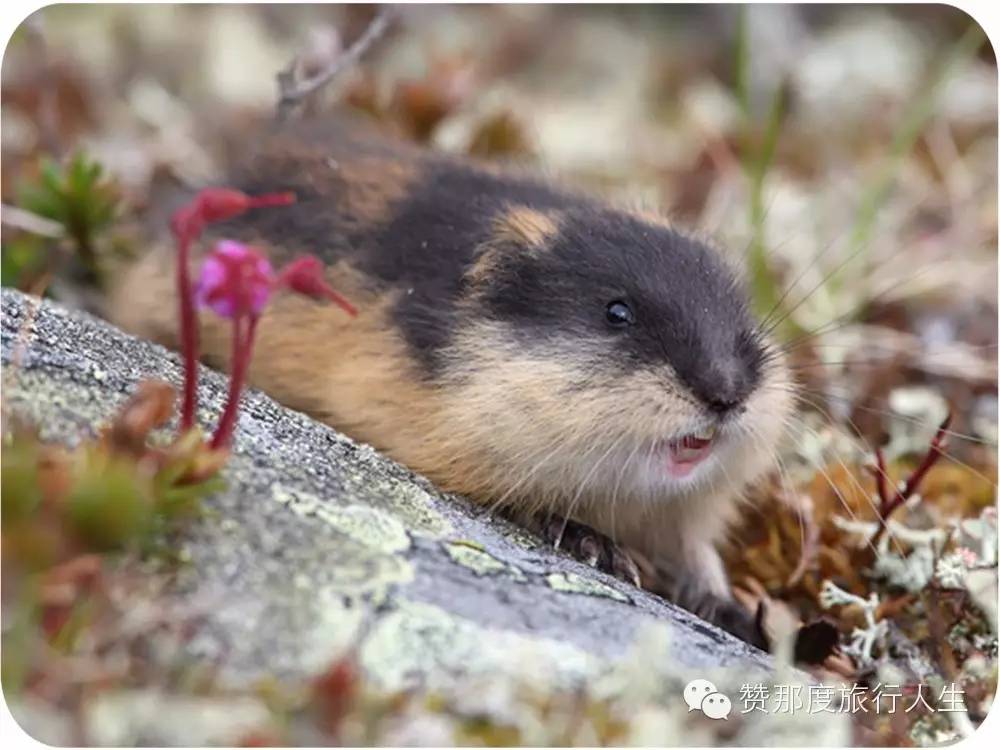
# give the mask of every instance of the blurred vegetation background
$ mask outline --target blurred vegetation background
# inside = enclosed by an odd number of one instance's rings
[[[977,711],[984,712],[996,685],[995,600],[993,636],[971,605],[954,618],[921,598],[933,572],[901,582],[917,563],[903,553],[876,576],[840,514],[871,520],[870,446],[884,443],[894,477],[925,450],[945,412],[953,411],[947,458],[927,476],[924,507],[898,516],[923,528],[943,528],[995,506],[997,415],[997,72],[994,52],[979,26],[963,12],[942,5],[558,6],[396,6],[391,28],[356,65],[306,104],[307,114],[343,108],[365,113],[398,135],[445,151],[527,164],[631,206],[660,211],[712,239],[746,269],[755,304],[784,341],[803,390],[803,418],[782,463],[780,481],[763,489],[727,561],[744,596],[781,598],[804,617],[820,612],[822,581],[831,580],[861,596],[876,590],[901,633],[936,660],[941,632],[928,634],[926,620],[942,617],[965,635],[949,637],[955,675],[978,658]],[[257,131],[274,119],[279,70],[307,77],[335,63],[379,13],[377,6],[65,5],[41,9],[21,25],[5,53],[2,75],[2,282],[99,312],[103,282],[160,231],[183,191],[223,181],[227,164],[246,153]],[[953,730],[931,723],[866,729],[857,742],[937,741]],[[856,612],[837,621],[844,635],[859,622]]]
[[[359,66],[340,77],[306,108],[314,112],[340,106],[365,111],[399,134],[444,150],[525,162],[629,204],[658,210],[715,239],[747,268],[757,306],[764,314],[780,303],[785,337],[831,328],[816,354],[834,364],[875,337],[881,353],[907,351],[920,370],[986,385],[995,380],[996,308],[996,68],[992,50],[978,26],[962,12],[943,6],[761,6],[407,6]],[[13,38],[3,62],[4,283],[28,288],[41,283],[53,293],[87,304],[78,282],[98,277],[106,259],[138,249],[141,226],[161,227],[177,188],[213,183],[274,111],[277,73],[293,62],[302,76],[326,67],[368,26],[375,6],[113,6],[49,7],[27,19]],[[104,193],[90,194],[79,183],[85,172],[54,173],[76,154],[109,179]],[[873,325],[877,330],[834,327],[847,319]],[[39,226],[15,208],[56,223]],[[867,428],[871,420],[837,407]]]

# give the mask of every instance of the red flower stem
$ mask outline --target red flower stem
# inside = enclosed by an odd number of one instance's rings
[[[327,288],[324,293],[329,299],[340,307],[352,317],[357,317],[357,308],[343,296],[331,288]]]
[[[289,205],[295,203],[296,199],[295,193],[288,191],[288,192],[263,194],[261,195],[248,197],[246,209],[254,208]]]
[[[353,304],[329,285],[323,277],[320,263],[314,256],[304,256],[293,261],[280,272],[273,283],[273,288],[287,287],[301,294],[316,298],[326,298],[339,306],[352,317],[356,317],[357,311]]]
[[[183,395],[180,426],[180,430],[183,434],[194,426],[197,402],[198,358],[199,341],[194,299],[194,293],[189,274],[189,250],[191,239],[191,233],[185,229],[178,234],[178,255],[176,265],[176,279],[179,304],[181,345],[184,369]]]
[[[256,328],[259,318],[255,315],[249,316],[245,332],[241,335],[241,323],[243,316],[238,316],[233,321],[232,366],[227,401],[211,442],[211,449],[219,449],[228,447],[234,432],[238,416],[240,399],[252,355]]]
[[[181,433],[194,427],[197,399],[199,337],[193,289],[190,278],[189,261],[191,244],[201,233],[206,224],[235,217],[252,208],[289,205],[295,202],[296,196],[291,192],[273,193],[254,196],[249,196],[239,191],[222,188],[204,190],[189,204],[174,214],[170,223],[178,245],[176,272],[180,325],[181,348],[184,366],[184,381],[180,423]]]

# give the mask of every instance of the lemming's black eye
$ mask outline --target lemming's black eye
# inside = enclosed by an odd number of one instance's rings
[[[611,301],[606,308],[606,319],[609,324],[616,328],[623,328],[635,324],[635,316],[632,310],[625,302],[619,301]]]

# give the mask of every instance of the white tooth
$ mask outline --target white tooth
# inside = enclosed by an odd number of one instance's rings
[[[710,440],[714,437],[716,430],[715,426],[713,425],[695,434],[695,438],[702,440]]]

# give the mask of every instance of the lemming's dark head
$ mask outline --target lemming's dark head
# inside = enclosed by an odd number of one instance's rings
[[[514,207],[496,221],[498,237],[479,262],[489,272],[480,274],[479,304],[487,317],[508,323],[527,348],[564,343],[568,352],[576,340],[594,381],[606,381],[610,372],[626,374],[640,368],[654,372],[671,371],[678,382],[677,394],[696,400],[706,411],[721,416],[739,410],[760,381],[763,351],[741,282],[716,250],[658,221],[601,207],[538,211]],[[579,387],[591,385],[585,375]]]

